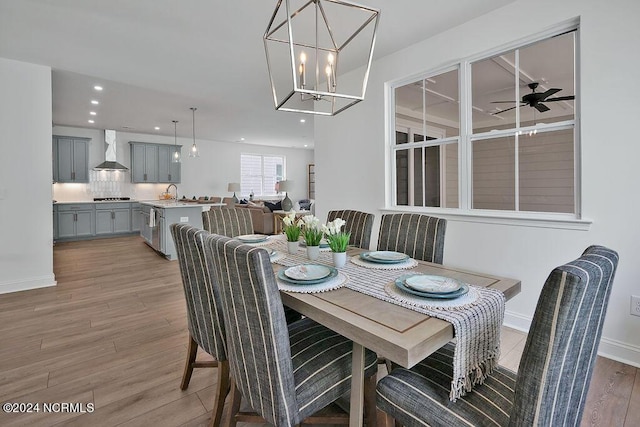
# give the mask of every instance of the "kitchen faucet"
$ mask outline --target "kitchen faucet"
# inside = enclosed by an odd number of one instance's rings
[[[169,184],[166,190],[166,193],[169,193],[170,188],[173,186],[175,189],[175,195],[174,200],[177,200],[178,198],[178,194],[177,185],[172,183],[173,184]]]

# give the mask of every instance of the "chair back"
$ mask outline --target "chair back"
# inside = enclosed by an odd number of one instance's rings
[[[378,240],[378,250],[387,250],[405,253],[415,259],[441,264],[443,263],[444,243],[446,224],[445,219],[418,214],[404,213],[400,214],[386,214],[382,216]]]
[[[265,249],[243,244],[235,240],[213,234],[206,237],[205,244],[210,246],[213,253],[215,268],[221,291],[227,335],[227,348],[232,376],[245,401],[269,423],[279,426],[291,426],[300,422],[296,394],[288,331],[283,307],[269,255]]]
[[[335,210],[328,213],[327,222],[332,221],[337,218],[341,218],[347,222],[344,227],[344,231],[351,233],[349,244],[363,249],[370,249],[370,244],[372,228],[375,215],[355,210]]]
[[[224,339],[224,322],[221,309],[221,298],[213,267],[213,259],[210,248],[205,246],[204,237],[210,233],[187,224],[176,223],[170,226],[179,263],[185,297],[187,312],[187,323],[190,334],[200,347],[219,361],[226,360],[226,347]]]
[[[202,213],[203,224],[203,228],[211,233],[230,237],[234,237],[248,234],[252,234],[254,229],[250,211],[244,208],[230,208],[228,209],[211,209]]]
[[[580,423],[594,366],[613,280],[618,262],[618,253],[602,246],[591,246],[576,260],[554,269],[544,284],[534,315],[519,367],[513,408],[510,420],[510,426],[535,425],[555,426],[566,425],[576,426]]]

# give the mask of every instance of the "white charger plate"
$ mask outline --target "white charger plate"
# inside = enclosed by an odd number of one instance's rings
[[[284,273],[288,278],[301,281],[313,281],[322,279],[328,277],[331,273],[331,269],[325,266],[316,264],[302,264],[296,266],[290,267],[284,270]]]
[[[410,288],[422,292],[444,294],[458,291],[462,286],[457,280],[446,277],[431,275],[425,275],[419,274],[406,278],[404,281],[405,285]]]

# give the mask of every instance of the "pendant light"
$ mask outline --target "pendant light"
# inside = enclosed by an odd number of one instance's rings
[[[173,120],[174,126],[174,152],[172,158],[172,162],[175,163],[180,163],[181,161],[181,151],[179,147],[177,145],[177,125],[178,121],[177,120]]]
[[[190,158],[195,158],[200,156],[199,153],[196,143],[195,134],[195,111],[198,109],[195,107],[191,107],[192,112],[193,124],[193,142],[189,155]]]

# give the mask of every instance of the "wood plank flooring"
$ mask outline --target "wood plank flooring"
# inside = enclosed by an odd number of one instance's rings
[[[187,333],[184,301],[177,262],[166,261],[145,245],[138,236],[58,244],[54,249],[54,269],[58,287],[0,295],[0,402],[79,403],[96,405],[93,413],[51,413],[7,414],[0,411],[0,426],[207,426],[212,407],[215,381],[212,370],[196,369],[188,390],[180,391],[179,385],[186,353]],[[598,358],[583,419],[582,426],[640,426],[640,376],[636,368],[603,358]],[[503,331],[501,364],[516,371],[526,335],[504,327]]]

